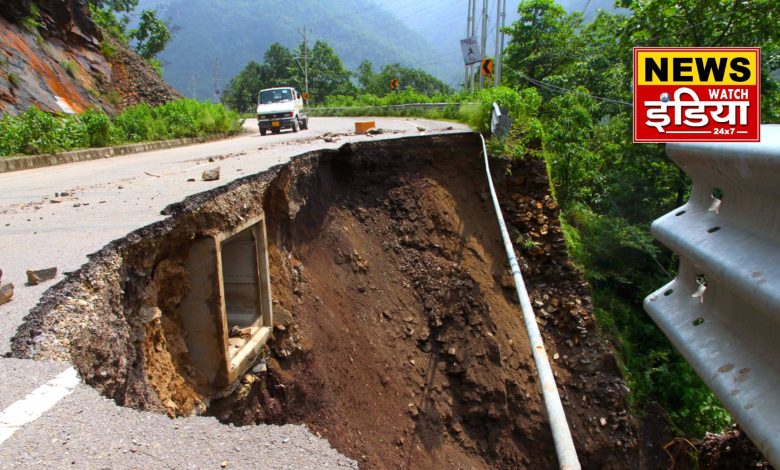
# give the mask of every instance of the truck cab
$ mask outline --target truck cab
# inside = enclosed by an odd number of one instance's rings
[[[292,87],[275,87],[261,90],[258,94],[257,115],[259,131],[264,136],[269,130],[274,133],[278,133],[283,129],[290,129],[294,132],[304,129],[308,129],[308,117],[304,111],[304,103],[300,94]]]

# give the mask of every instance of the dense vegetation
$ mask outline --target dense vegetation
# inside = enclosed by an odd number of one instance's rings
[[[728,414],[642,310],[642,299],[676,275],[676,258],[650,239],[649,222],[685,202],[690,186],[687,177],[666,158],[663,145],[632,143],[631,48],[635,46],[762,46],[762,109],[764,122],[777,122],[780,117],[780,94],[777,81],[771,78],[770,71],[777,68],[780,46],[780,3],[768,1],[694,0],[621,1],[619,6],[631,9],[628,16],[602,11],[591,23],[584,23],[581,13],[568,14],[551,0],[525,0],[519,4],[519,19],[508,28],[510,43],[507,49],[505,85],[524,91],[531,87],[541,97],[538,108],[517,124],[534,129],[541,122],[544,157],[548,163],[557,198],[563,210],[571,252],[591,281],[598,322],[619,340],[625,370],[634,401],[640,410],[653,400],[663,407],[673,427],[683,434],[700,436],[706,431],[717,431],[730,422]],[[511,138],[504,145],[505,151],[518,153]]]
[[[157,107],[151,107],[145,104],[129,107],[122,113],[112,118],[102,112],[91,110],[78,115],[59,117],[43,112],[33,107],[18,116],[4,115],[0,120],[0,156],[11,156],[21,154],[44,154],[81,148],[100,147],[128,143],[189,137],[199,137],[216,134],[234,134],[241,129],[240,120],[236,114],[227,110],[221,105],[182,98]]]
[[[183,93],[191,97],[217,99],[230,78],[234,77],[250,61],[260,62],[264,53],[270,45],[277,42],[294,51],[302,40],[301,31],[306,26],[308,42],[324,41],[334,49],[349,70],[353,70],[365,59],[371,59],[377,67],[396,62],[421,68],[438,75],[442,68],[438,54],[424,37],[408,28],[402,21],[391,16],[374,0],[343,0],[327,2],[319,0],[301,0],[294,2],[278,0],[141,0],[140,8],[159,8],[161,16],[179,28],[170,44],[158,58],[165,64],[166,80]],[[449,81],[455,72],[462,70],[462,65],[438,77]]]
[[[379,72],[374,72],[371,62],[365,60],[354,74],[345,68],[341,59],[325,41],[317,41],[305,51],[301,43],[294,52],[276,42],[265,51],[263,64],[251,61],[229,82],[221,96],[222,103],[241,112],[253,112],[256,102],[257,92],[264,88],[289,85],[303,92],[305,88],[305,78],[300,59],[306,53],[310,58],[308,66],[310,105],[341,102],[352,99],[372,99],[393,103],[398,101],[397,93],[392,93],[389,82],[393,79],[399,80],[399,89],[413,93],[416,99],[426,99],[431,95],[448,96],[454,91],[450,87],[426,72],[396,64],[385,65]],[[353,76],[357,84],[353,83]]]
[[[132,45],[137,53],[149,62],[149,63],[162,78],[163,74],[163,67],[157,55],[164,50],[173,37],[172,29],[162,19],[158,18],[156,10],[150,9],[145,9],[140,12],[139,20],[137,26],[129,29],[130,15],[138,6],[140,0],[89,0],[89,6],[92,18],[101,29],[103,33],[128,46]],[[111,56],[113,47],[105,41],[102,47],[105,54]]]

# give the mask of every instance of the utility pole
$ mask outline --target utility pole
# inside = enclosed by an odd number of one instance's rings
[[[483,0],[482,19],[481,40],[481,44],[483,59],[485,55],[487,42],[487,31],[488,9],[488,0]],[[484,88],[485,82],[484,77],[480,71],[479,77],[480,75],[480,89]]]
[[[472,8],[472,5],[475,0],[469,0],[469,3],[467,11],[467,16],[466,33],[465,37],[470,37],[471,26],[473,19],[471,12]],[[464,89],[469,88],[470,78],[470,74],[471,66],[472,65],[468,64],[464,66],[465,70],[464,79]]]
[[[221,64],[220,60],[217,56],[212,62],[213,73],[214,95],[215,101],[218,102],[220,101],[219,97],[220,93],[219,87],[219,83],[221,79],[220,75],[221,73]]]
[[[497,4],[498,12],[497,16],[500,17],[500,23],[497,17],[497,24],[500,24],[496,32],[497,38],[496,57],[495,86],[501,86],[502,75],[504,44],[505,37],[504,32],[506,13],[506,0],[497,0]]]
[[[194,73],[193,75],[192,73],[190,82],[191,92],[191,97],[196,100],[197,100],[197,94],[196,79]]]
[[[309,93],[308,67],[309,56],[307,46],[307,31],[305,25],[301,32],[299,29],[299,34],[301,34],[303,38],[303,58],[303,64],[302,68],[304,73],[305,85],[304,89],[306,96],[310,96]],[[299,61],[299,68],[301,65]],[[306,104],[308,105],[308,101]]]
[[[476,0],[471,0],[471,28],[470,32],[469,37],[474,37],[476,32]],[[473,65],[469,67],[469,81],[470,93],[473,94],[475,86],[474,71]]]

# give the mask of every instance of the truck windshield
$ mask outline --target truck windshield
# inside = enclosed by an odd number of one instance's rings
[[[264,104],[275,103],[292,100],[292,94],[291,89],[276,89],[274,90],[264,90],[259,93],[259,104]]]

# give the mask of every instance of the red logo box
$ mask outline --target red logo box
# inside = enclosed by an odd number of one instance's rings
[[[654,143],[679,142],[760,142],[760,48],[656,48],[636,47],[634,51],[634,124],[634,143],[650,142]]]

